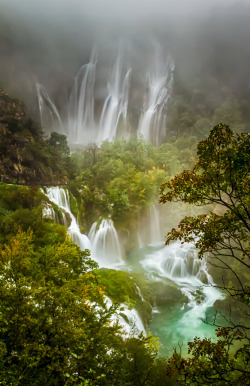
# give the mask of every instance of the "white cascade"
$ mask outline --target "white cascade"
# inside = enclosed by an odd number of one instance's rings
[[[151,244],[155,244],[159,243],[163,241],[163,238],[161,234],[160,225],[159,211],[155,204],[152,204],[150,208],[150,234]]]
[[[163,53],[159,44],[155,42],[154,45],[155,52],[153,65],[151,69],[148,73],[147,80],[148,85],[144,104],[144,108],[142,113],[140,119],[137,131],[137,135],[142,135],[147,140],[151,140],[154,145],[159,145],[160,141],[161,130],[165,121],[164,109],[172,93],[174,64],[167,58],[165,58]]]
[[[41,123],[42,128],[51,131],[58,131],[63,134],[65,130],[64,127],[61,117],[57,108],[51,99],[45,87],[38,83],[36,83],[36,86],[38,101],[39,110]]]
[[[92,245],[92,257],[98,262],[100,266],[105,267],[115,267],[113,266],[124,264],[118,236],[112,220],[110,219],[103,219],[99,225],[96,221],[92,226],[89,233],[89,237]]]
[[[61,208],[63,209],[63,214],[65,217],[64,210],[70,216],[71,222],[71,223],[68,229],[69,232],[72,236],[72,240],[83,250],[87,249],[91,249],[91,244],[89,238],[85,235],[80,232],[79,226],[75,218],[70,209],[70,204],[69,195],[68,191],[62,188],[58,187],[49,187],[51,188],[47,188],[47,195],[49,199]],[[66,223],[66,220],[64,216],[64,223]]]
[[[69,141],[72,143],[84,143],[94,141],[96,133],[95,132],[94,109],[94,91],[97,57],[97,53],[95,49],[93,49],[89,63],[82,66],[75,78],[72,90],[69,97],[68,108],[68,128],[70,128],[69,135]]]
[[[193,244],[177,241],[152,253],[148,254],[141,263],[153,280],[162,281],[168,279],[172,280],[189,299],[188,304],[189,308],[180,319],[175,327],[175,331],[172,332],[172,336],[176,335],[176,340],[181,336],[188,340],[193,338],[198,333],[201,337],[203,333],[203,323],[202,319],[205,319],[207,310],[212,307],[215,301],[222,298],[221,292],[215,287],[211,275],[208,273],[206,259],[199,259],[197,251]]]
[[[146,270],[156,274],[160,277],[165,277],[175,281],[187,281],[196,278],[199,280],[204,280],[210,283],[211,277],[208,273],[205,259],[199,259],[197,249],[189,243],[183,243],[176,241],[167,246],[165,246],[152,254],[147,255],[146,259],[142,263]]]
[[[123,64],[123,53],[120,47],[119,53],[111,73],[110,79],[107,86],[108,90],[108,94],[104,102],[102,113],[100,119],[99,127],[98,142],[102,142],[104,140],[111,140],[115,138],[117,133],[118,124],[121,116],[122,116],[126,122],[129,91],[129,86],[131,70],[124,71]]]
[[[125,337],[133,335],[134,336],[139,336],[142,332],[145,337],[146,335],[146,331],[143,323],[138,312],[135,308],[131,309],[129,309],[127,305],[122,303],[121,303],[118,310],[112,316],[112,322],[114,323],[118,323],[122,328],[123,333]],[[105,300],[106,306],[109,309],[112,305],[113,304],[110,298],[109,298],[105,296]]]

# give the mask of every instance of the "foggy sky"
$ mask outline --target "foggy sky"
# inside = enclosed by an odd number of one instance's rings
[[[0,0],[0,84],[18,97],[22,97],[30,107],[34,98],[34,79],[38,80],[49,88],[52,93],[57,94],[61,93],[63,83],[70,84],[73,77],[82,64],[87,63],[94,44],[98,44],[100,51],[100,60],[113,62],[117,49],[117,41],[124,36],[138,41],[135,51],[140,56],[140,46],[146,45],[153,35],[174,57],[179,77],[189,86],[198,71],[208,73],[214,69],[223,73],[223,68],[229,67],[229,81],[240,85],[244,82],[249,70],[250,52],[249,1],[225,0],[42,0]]]

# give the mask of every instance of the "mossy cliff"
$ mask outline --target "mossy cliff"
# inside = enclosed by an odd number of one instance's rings
[[[53,132],[50,139],[45,138],[39,125],[26,117],[24,106],[22,102],[9,96],[0,88],[0,181],[9,183],[28,184],[51,185],[63,184],[67,183],[67,178],[69,174],[69,148],[65,146],[66,140],[65,136]]]

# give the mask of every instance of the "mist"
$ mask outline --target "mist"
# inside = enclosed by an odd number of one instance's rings
[[[58,0],[38,2],[27,0],[2,0],[0,4],[0,85],[13,95],[24,100],[29,114],[39,120],[35,83],[36,80],[45,85],[53,99],[58,105],[63,104],[76,73],[83,64],[88,63],[93,45],[99,48],[96,94],[97,100],[103,98],[110,68],[116,57],[120,41],[126,42],[128,54],[126,60],[133,65],[133,75],[141,84],[140,74],[146,71],[146,64],[154,54],[150,47],[152,39],[158,41],[164,52],[172,57],[175,63],[175,81],[174,92],[184,93],[195,86],[198,78],[200,87],[206,88],[206,79],[215,76],[220,79],[219,88],[229,87],[236,96],[240,95],[247,99],[250,93],[250,89],[246,81],[250,74],[249,64],[250,56],[250,27],[249,22],[250,8],[246,1],[225,0],[209,1],[196,0],[188,1],[140,0],[134,1],[94,0],[90,2],[77,0],[65,1]],[[207,96],[212,106],[216,102],[216,88]]]

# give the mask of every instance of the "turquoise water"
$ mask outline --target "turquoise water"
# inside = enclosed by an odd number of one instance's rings
[[[144,273],[150,280],[167,284],[171,282],[185,294],[188,300],[187,303],[170,302],[172,305],[165,304],[157,306],[153,309],[152,318],[146,331],[159,338],[159,342],[161,346],[160,354],[170,356],[175,347],[178,351],[181,346],[182,355],[187,355],[188,347],[187,343],[196,337],[216,339],[215,327],[203,322],[206,320],[212,324],[215,313],[213,306],[214,302],[221,297],[220,291],[213,286],[213,281],[210,275],[207,273],[205,261],[198,260],[197,253],[192,246],[187,244],[173,243],[171,246],[167,247],[162,244],[154,245],[143,248],[127,257],[127,262],[134,271]],[[202,282],[202,278],[206,283]]]

